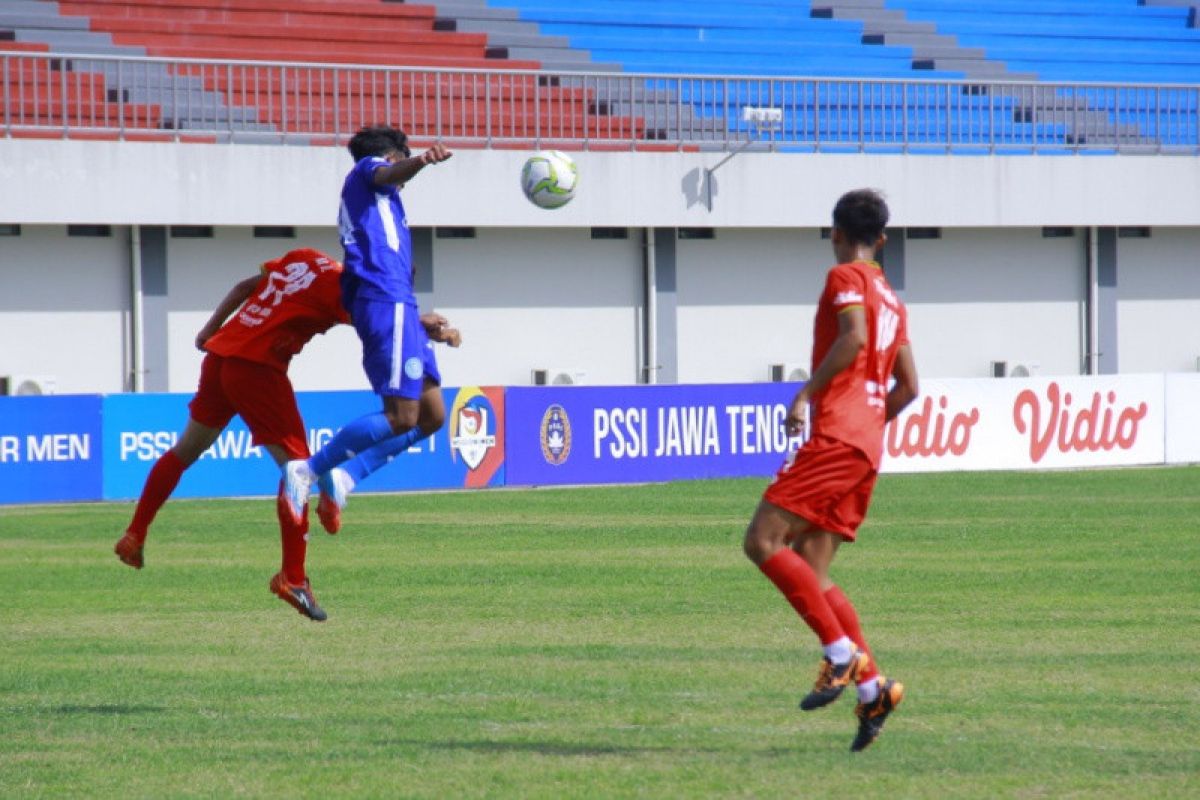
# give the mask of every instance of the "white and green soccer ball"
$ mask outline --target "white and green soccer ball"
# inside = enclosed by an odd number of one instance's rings
[[[574,161],[565,153],[555,150],[538,151],[525,161],[521,174],[521,186],[526,197],[534,204],[545,209],[554,209],[564,206],[573,198],[578,185],[578,172]]]

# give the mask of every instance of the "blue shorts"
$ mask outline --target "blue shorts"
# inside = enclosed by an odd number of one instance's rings
[[[357,298],[349,309],[352,320],[363,346],[363,367],[375,393],[382,396],[397,396],[409,399],[419,399],[426,377],[439,386],[441,381],[433,346],[420,322],[417,305],[364,298]]]

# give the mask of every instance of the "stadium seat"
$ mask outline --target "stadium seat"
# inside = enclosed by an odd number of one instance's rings
[[[5,69],[4,101],[0,108],[0,125],[11,133],[13,128],[45,129],[59,136],[65,126],[92,128],[96,130],[113,130],[157,128],[161,126],[161,110],[153,105],[125,102],[123,98],[112,98],[103,75],[91,73],[75,73],[65,69],[61,61],[39,59],[19,61]],[[42,43],[0,41],[0,53],[47,53],[49,47]]]
[[[486,34],[452,31],[438,25],[434,6],[360,0],[65,0],[56,5],[16,0],[0,10],[0,39],[7,24],[21,47],[77,54],[110,52],[168,58],[418,67],[437,69],[535,70],[541,66],[538,61],[505,58],[505,53],[489,48]],[[145,126],[175,130],[220,129],[242,133],[287,134],[316,130],[347,130],[386,119],[398,119],[417,136],[473,136],[472,121],[493,119],[493,135],[528,139],[549,134],[566,139],[641,137],[645,124],[626,115],[612,114],[584,90],[540,84],[532,77],[521,81],[405,79],[406,72],[348,87],[349,70],[311,68],[290,73],[244,66],[222,70],[204,64],[184,63],[170,68],[141,66],[144,73],[120,114]],[[112,66],[72,58],[71,70],[101,69],[111,74]],[[16,108],[25,124],[38,124],[42,118],[24,106]],[[86,118],[68,115],[60,122],[87,125]],[[345,102],[345,90],[353,88],[355,103]],[[440,111],[431,111],[433,97],[442,100]]]
[[[0,45],[11,52],[105,53],[245,62],[218,67],[197,61],[140,67],[139,84],[116,92],[113,65],[79,58],[14,70],[29,80],[13,89],[10,117],[34,125],[88,125],[83,106],[97,108],[98,128],[146,127],[302,136],[311,132],[344,132],[381,119],[402,119],[415,135],[501,143],[514,139],[635,138],[662,142],[722,141],[775,134],[800,147],[839,141],[907,146],[951,137],[957,145],[981,144],[1014,150],[1036,147],[1196,146],[1200,37],[1192,8],[1162,0],[897,0],[755,0],[749,7],[718,0],[435,0],[417,5],[394,0],[64,0],[58,3],[11,0],[0,6]],[[782,116],[770,130],[740,116],[743,106],[777,106]],[[347,64],[445,69],[435,81],[423,73],[353,71],[335,66]],[[63,74],[98,73],[99,82],[46,87],[46,69]],[[570,77],[574,70],[639,76],[636,83]],[[472,69],[513,72],[520,79],[446,77]],[[546,65],[554,66],[554,80],[518,73]],[[1022,78],[1023,86],[996,86],[994,78]],[[686,76],[736,76],[734,81],[690,80]],[[981,86],[946,82],[978,76]],[[297,65],[264,69],[250,62]],[[1151,93],[1127,85],[1156,85]]]
[[[586,48],[598,59],[617,62],[626,71],[680,74],[908,79],[953,78],[971,74],[1057,82],[1200,83],[1200,31],[1190,26],[1196,14],[1182,5],[1143,5],[1137,0],[932,0],[818,0],[813,3],[755,0],[752,10],[716,0],[661,0],[650,6],[640,0],[488,0],[491,7],[511,8],[546,34],[566,37],[573,47]],[[1032,102],[1001,91],[990,92],[987,120],[979,107],[959,121],[960,98],[915,104],[911,99],[882,97],[877,103],[907,105],[901,116],[922,130],[937,131],[949,114],[953,126],[1001,132],[997,144],[1017,147],[1046,135],[1072,145],[1089,139],[1117,144],[1196,144],[1189,127],[1171,116],[1193,111],[1196,92],[1180,90],[1168,95],[1166,105],[1127,106],[1128,94],[1060,91],[1036,95]],[[810,99],[798,98],[800,105],[785,108],[784,130],[803,135],[787,117],[803,112]],[[861,139],[867,144],[879,130],[868,112],[862,122]],[[719,99],[688,97],[701,117]],[[467,4],[465,0],[443,0],[438,9],[447,14]],[[852,137],[857,121],[831,126]],[[852,86],[841,100],[854,107],[858,99]],[[748,134],[747,125],[730,119],[731,131]],[[823,112],[834,118],[838,111],[822,103]],[[926,37],[940,38],[931,48]]]
[[[1046,83],[1107,82],[1161,84],[1200,84],[1200,31],[1190,26],[1191,12],[1186,6],[1141,4],[1135,0],[974,0],[969,6],[949,0],[888,0],[891,7],[904,10],[910,19],[933,22],[940,32],[953,35],[965,46],[981,48],[990,59],[1003,61],[1012,69],[1030,72]],[[1060,88],[1056,93],[1060,101],[1077,101],[1086,112],[1107,115],[1112,134],[1121,139],[1125,130],[1135,130],[1134,139],[1164,146],[1197,144],[1192,128],[1171,118],[1175,113],[1195,111],[1196,93],[1190,89],[1166,89],[1140,103],[1127,92]]]

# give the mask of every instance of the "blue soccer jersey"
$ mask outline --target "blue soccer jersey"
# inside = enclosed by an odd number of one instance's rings
[[[358,161],[347,176],[342,189],[339,228],[345,252],[342,281],[343,303],[348,308],[357,297],[405,303],[415,303],[412,282],[411,237],[397,186],[376,186],[373,177],[376,169],[390,165],[387,160],[373,155]]]

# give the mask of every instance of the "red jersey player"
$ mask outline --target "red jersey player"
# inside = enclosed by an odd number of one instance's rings
[[[856,683],[858,730],[850,749],[858,752],[874,742],[889,714],[903,699],[903,685],[881,675],[863,636],[854,607],[829,576],[829,569],[840,543],[853,540],[866,513],[880,464],[884,426],[918,395],[917,375],[907,336],[906,309],[888,283],[875,257],[886,241],[883,231],[890,216],[885,202],[875,190],[857,190],[841,196],[833,211],[832,244],[839,264],[829,271],[815,317],[812,376],[793,400],[785,423],[791,435],[804,433],[806,412],[811,410],[811,436],[784,464],[764,494],[745,535],[744,549],[820,639],[825,654],[814,689],[801,701],[801,709],[812,710],[833,702],[850,683]]]
[[[159,458],[150,471],[129,528],[113,549],[122,562],[139,569],[143,567],[143,548],[150,523],[175,488],[184,472],[211,446],[236,413],[242,417],[253,436],[253,444],[266,447],[278,465],[310,455],[304,428],[287,370],[291,359],[312,337],[349,320],[340,302],[341,264],[314,249],[297,249],[262,265],[260,274],[239,282],[226,295],[196,338],[196,347],[207,352],[202,364],[198,390],[189,405],[190,420],[176,444]],[[270,582],[270,590],[315,622],[326,619],[326,613],[318,606],[305,571],[307,520],[294,524],[285,507],[276,502],[282,541],[282,569]]]

